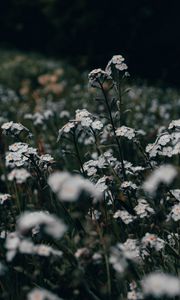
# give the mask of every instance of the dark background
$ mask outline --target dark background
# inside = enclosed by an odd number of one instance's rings
[[[131,74],[138,77],[156,81],[161,80],[168,83],[180,85],[180,18],[179,1],[173,0],[169,1],[153,0],[43,0],[0,0],[0,46],[9,49],[14,48],[27,51],[34,51],[55,57],[64,58],[69,60],[80,67],[88,68],[103,67],[113,54],[123,54],[126,58]]]

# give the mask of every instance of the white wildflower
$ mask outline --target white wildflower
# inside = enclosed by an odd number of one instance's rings
[[[103,127],[103,123],[101,121],[97,120],[93,121],[93,123],[91,125],[94,130],[101,130]]]
[[[4,123],[1,127],[3,131],[4,134],[10,134],[17,135],[21,133],[23,131],[29,133],[29,130],[21,124],[19,123],[15,123],[11,121],[11,122]]]
[[[0,204],[3,204],[7,202],[5,201],[9,201],[7,200],[11,199],[11,195],[9,194],[1,194],[0,192]]]
[[[137,215],[141,218],[143,218],[155,213],[153,208],[150,207],[148,203],[145,199],[140,199],[139,198],[138,203],[135,207],[134,209]]]
[[[20,184],[25,183],[28,178],[32,176],[31,175],[26,169],[20,168],[22,169],[13,169],[7,176],[8,180],[11,181],[15,180],[17,184]]]
[[[176,277],[169,274],[161,273],[151,273],[149,274],[143,278],[142,283],[143,294],[146,296],[153,296],[157,298],[166,297],[172,297],[179,296],[180,294],[180,280]]]
[[[158,168],[159,169],[154,170],[146,180],[143,185],[144,190],[149,193],[153,195],[156,191],[160,183],[164,183],[168,185],[172,182],[177,175],[177,172],[175,168],[171,165],[166,164],[168,165],[163,165]]]
[[[50,235],[55,238],[61,238],[64,234],[67,228],[65,224],[59,219],[55,216],[42,211],[37,211],[39,212],[26,212],[20,215],[20,216],[17,223],[17,231],[23,234],[27,232],[37,226],[43,226],[43,228],[46,234]]]
[[[88,76],[89,80],[89,82],[90,86],[95,87],[99,87],[100,84],[103,84],[104,81],[110,79],[110,78],[109,74],[105,71],[99,68],[97,69],[95,69],[90,72]]]
[[[176,222],[180,220],[180,203],[175,205],[174,205],[169,215],[170,219],[171,218]]]
[[[110,76],[112,73],[112,67],[114,66],[117,70],[122,71],[127,70],[128,67],[127,66],[124,62],[124,57],[121,55],[114,55],[110,61],[108,63],[105,70],[106,70],[106,71]]]
[[[180,119],[176,120],[171,121],[171,124],[170,122],[168,129],[171,129],[178,128],[179,130],[180,126]]]
[[[121,184],[121,188],[124,189],[126,189],[130,188],[134,190],[138,189],[137,188],[136,184],[135,184],[130,181],[125,181]]]
[[[122,126],[116,129],[116,135],[118,136],[122,136],[128,138],[129,140],[133,139],[134,136],[135,138],[135,130],[133,128],[125,127],[127,126]]]
[[[165,241],[158,237],[157,235],[149,233],[146,233],[144,237],[143,237],[141,241],[143,249],[144,247],[148,247],[153,248],[157,251],[159,251],[164,248],[165,244]]]
[[[120,218],[125,224],[129,224],[129,223],[133,222],[136,217],[131,215],[132,214],[130,214],[125,210],[118,210],[113,216],[113,218],[118,219],[116,218]]]
[[[29,292],[27,296],[27,300],[63,300],[60,298],[56,295],[51,292],[50,292],[47,290],[39,288],[35,288]]]
[[[59,198],[60,199],[64,201],[77,201],[82,191],[86,191],[87,192],[94,197],[94,200],[99,200],[101,197],[101,192],[96,187],[93,183],[79,175],[71,175],[70,173],[66,172],[56,172],[49,176],[48,183],[53,191],[53,192],[58,193],[57,194]]]

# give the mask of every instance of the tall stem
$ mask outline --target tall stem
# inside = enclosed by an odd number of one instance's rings
[[[79,151],[78,145],[76,139],[75,130],[73,134],[73,139],[75,147],[77,157],[80,164],[81,169],[84,176],[84,178],[86,174],[85,173],[82,160],[81,161],[81,157]]]
[[[121,148],[121,145],[119,140],[116,134],[116,131],[114,121],[112,116],[111,109],[109,104],[107,95],[105,91],[101,82],[99,80],[99,84],[101,88],[106,104],[106,105],[110,119],[113,131],[115,137],[119,152],[120,159],[122,167],[122,172],[124,181],[128,180],[127,179],[126,173],[124,165],[123,156]]]

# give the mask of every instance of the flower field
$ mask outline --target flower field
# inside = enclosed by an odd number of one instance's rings
[[[0,239],[0,299],[5,300],[77,300],[123,300],[180,299],[180,184],[179,180],[180,168],[180,92],[172,88],[150,86],[144,83],[135,83],[135,79],[131,78],[125,59],[120,55],[114,55],[104,68],[81,73],[65,63],[32,55],[2,52],[0,60]]]

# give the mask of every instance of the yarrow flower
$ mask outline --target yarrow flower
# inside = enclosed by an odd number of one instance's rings
[[[6,200],[7,202],[10,198],[11,200],[11,195],[9,194],[1,194],[0,192],[0,203],[2,206],[5,202],[6,204]]]
[[[180,280],[176,277],[169,274],[161,273],[150,273],[143,278],[142,283],[143,294],[146,296],[150,296],[150,295],[156,298],[167,297],[173,298],[177,296],[180,296]]]
[[[177,175],[177,172],[175,168],[171,165],[167,164],[168,165],[163,165],[158,168],[151,173],[150,175],[146,180],[143,185],[144,190],[149,193],[153,195],[156,191],[160,183],[163,183],[169,185],[174,179]]]
[[[41,211],[37,211],[33,212],[25,212],[21,215],[20,216],[17,222],[17,231],[21,234],[26,234],[30,229],[31,231],[34,227],[41,226],[42,226],[46,234],[50,235],[53,237],[58,239],[62,237],[67,229],[66,225],[59,219],[55,216],[45,212]]]
[[[143,237],[141,241],[142,245],[142,247],[143,249],[147,247],[152,248],[153,248],[157,251],[159,251],[163,249],[165,245],[165,241],[158,237],[157,235],[149,233],[146,233],[144,237]]]
[[[13,169],[7,176],[8,180],[11,181],[15,180],[17,184],[21,184],[26,182],[29,177],[31,177],[31,175],[26,169],[22,168],[18,169]]]
[[[144,199],[140,199],[139,198],[138,203],[135,207],[134,209],[137,215],[141,218],[143,218],[151,215],[155,213],[154,209],[149,206],[148,202]]]
[[[136,217],[131,215],[132,214],[130,214],[125,210],[118,210],[113,216],[113,218],[118,219],[116,218],[120,218],[121,219],[123,223],[128,224],[134,221]]]
[[[97,68],[99,69],[95,69],[90,72],[88,76],[89,80],[89,82],[90,86],[95,87],[100,87],[100,84],[103,84],[105,80],[107,80],[111,79],[111,78],[107,72],[102,70],[103,69]]]
[[[125,137],[130,140],[134,138],[135,136],[135,130],[133,128],[125,127],[127,126],[122,126],[116,129],[116,135],[119,136]]]
[[[30,135],[30,131],[25,127],[21,124],[19,123],[15,123],[12,121],[10,122],[4,123],[1,127],[3,131],[4,134],[7,135],[18,135],[22,132],[24,131],[25,132],[29,134],[27,135]]]
[[[95,200],[93,201],[100,200],[102,195],[100,190],[93,183],[79,175],[71,175],[70,173],[66,172],[58,172],[58,171],[49,176],[48,183],[53,191],[53,192],[57,193],[58,196],[60,200],[71,202],[78,200],[79,197],[82,191],[84,191],[91,195],[94,199]]]
[[[29,292],[27,296],[27,300],[62,300],[62,299],[58,297],[58,296],[47,290],[42,288],[35,288]]]
[[[119,71],[124,71],[128,69],[128,67],[124,61],[125,60],[123,56],[121,55],[114,55],[110,61],[108,63],[105,70],[106,70],[107,74],[111,75],[112,73],[113,67]]]
[[[171,210],[170,215],[169,213],[168,219],[171,218],[176,222],[180,220],[180,203],[175,205],[174,205],[172,209]]]

